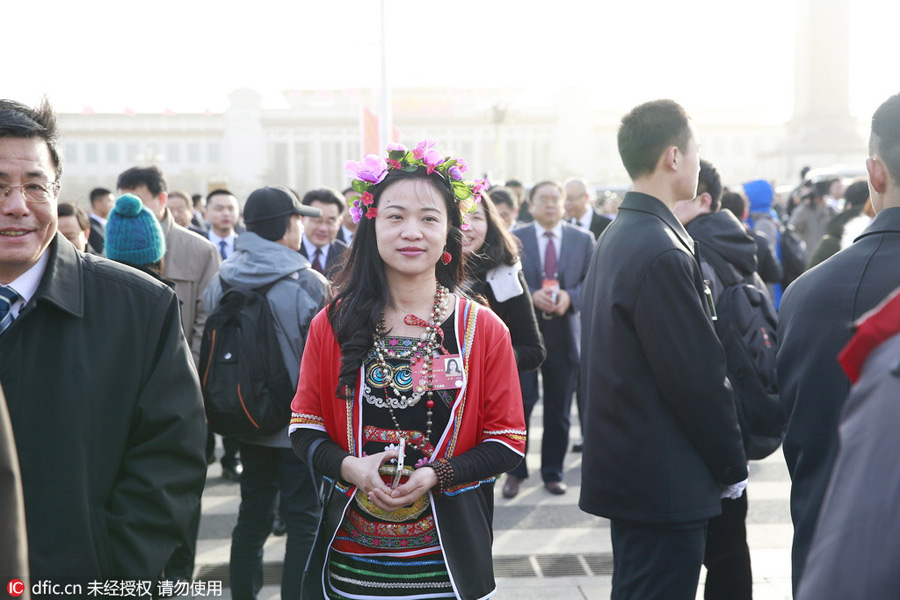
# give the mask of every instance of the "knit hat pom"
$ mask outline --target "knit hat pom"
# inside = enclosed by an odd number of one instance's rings
[[[131,194],[124,194],[117,199],[115,206],[109,217],[106,228],[105,252],[108,258],[133,265],[141,266],[156,263],[164,256],[166,250],[165,237],[159,222],[138,196]]]
[[[141,211],[143,207],[142,200],[137,196],[133,194],[124,194],[117,199],[114,211],[125,217],[136,217]]]

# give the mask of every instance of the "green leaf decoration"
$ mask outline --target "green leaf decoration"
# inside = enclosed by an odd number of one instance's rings
[[[370,184],[353,178],[351,184],[352,189],[360,194],[366,192]]]

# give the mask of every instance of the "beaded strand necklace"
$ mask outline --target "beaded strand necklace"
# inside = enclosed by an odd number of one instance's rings
[[[395,405],[399,408],[415,406],[422,398],[426,396],[426,428],[425,439],[430,440],[432,429],[432,422],[434,402],[433,397],[433,364],[434,354],[440,344],[439,340],[441,319],[446,309],[449,290],[438,282],[437,284],[430,323],[412,314],[407,314],[404,319],[404,324],[421,326],[425,329],[416,344],[407,350],[400,350],[388,346],[385,321],[383,312],[376,326],[374,347],[377,367],[381,370],[385,383],[386,406],[397,431],[402,430],[393,409]],[[412,368],[419,360],[423,361],[422,376],[417,386],[408,397],[398,389],[391,375],[391,370],[387,363],[387,357],[404,360],[409,358]],[[409,438],[406,442],[424,453],[424,449],[416,445]],[[389,389],[393,390],[395,398],[390,398]]]

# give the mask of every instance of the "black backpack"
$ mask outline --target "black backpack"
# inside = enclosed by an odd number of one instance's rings
[[[702,257],[712,266],[724,288],[715,302],[717,317],[715,328],[726,355],[727,374],[733,390],[747,458],[757,460],[764,458],[776,450],[784,437],[787,421],[779,398],[776,375],[777,315],[768,293],[754,285],[753,275],[741,278],[719,254],[707,247]]]
[[[780,232],[780,241],[779,245],[780,257],[783,266],[782,287],[785,289],[806,270],[808,262],[808,250],[804,241],[797,235],[792,226],[786,226]]]
[[[291,412],[290,406],[295,390],[286,368],[275,331],[274,320],[266,294],[276,282],[255,290],[231,287],[219,278],[224,292],[217,307],[207,318],[201,344],[200,356],[202,393],[208,424],[211,430],[228,437],[254,437],[273,433],[289,424]]]

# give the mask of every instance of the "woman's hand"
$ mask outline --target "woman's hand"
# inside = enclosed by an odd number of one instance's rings
[[[417,468],[405,483],[392,490],[386,486],[372,491],[368,497],[376,506],[388,512],[392,512],[413,503],[425,494],[438,483],[437,476],[433,468]]]
[[[398,456],[398,450],[387,450],[373,455],[361,457],[347,456],[342,460],[340,468],[340,475],[342,479],[354,485],[365,494],[370,495],[373,490],[381,490],[390,495],[390,487],[385,484],[378,472],[379,467]]]

